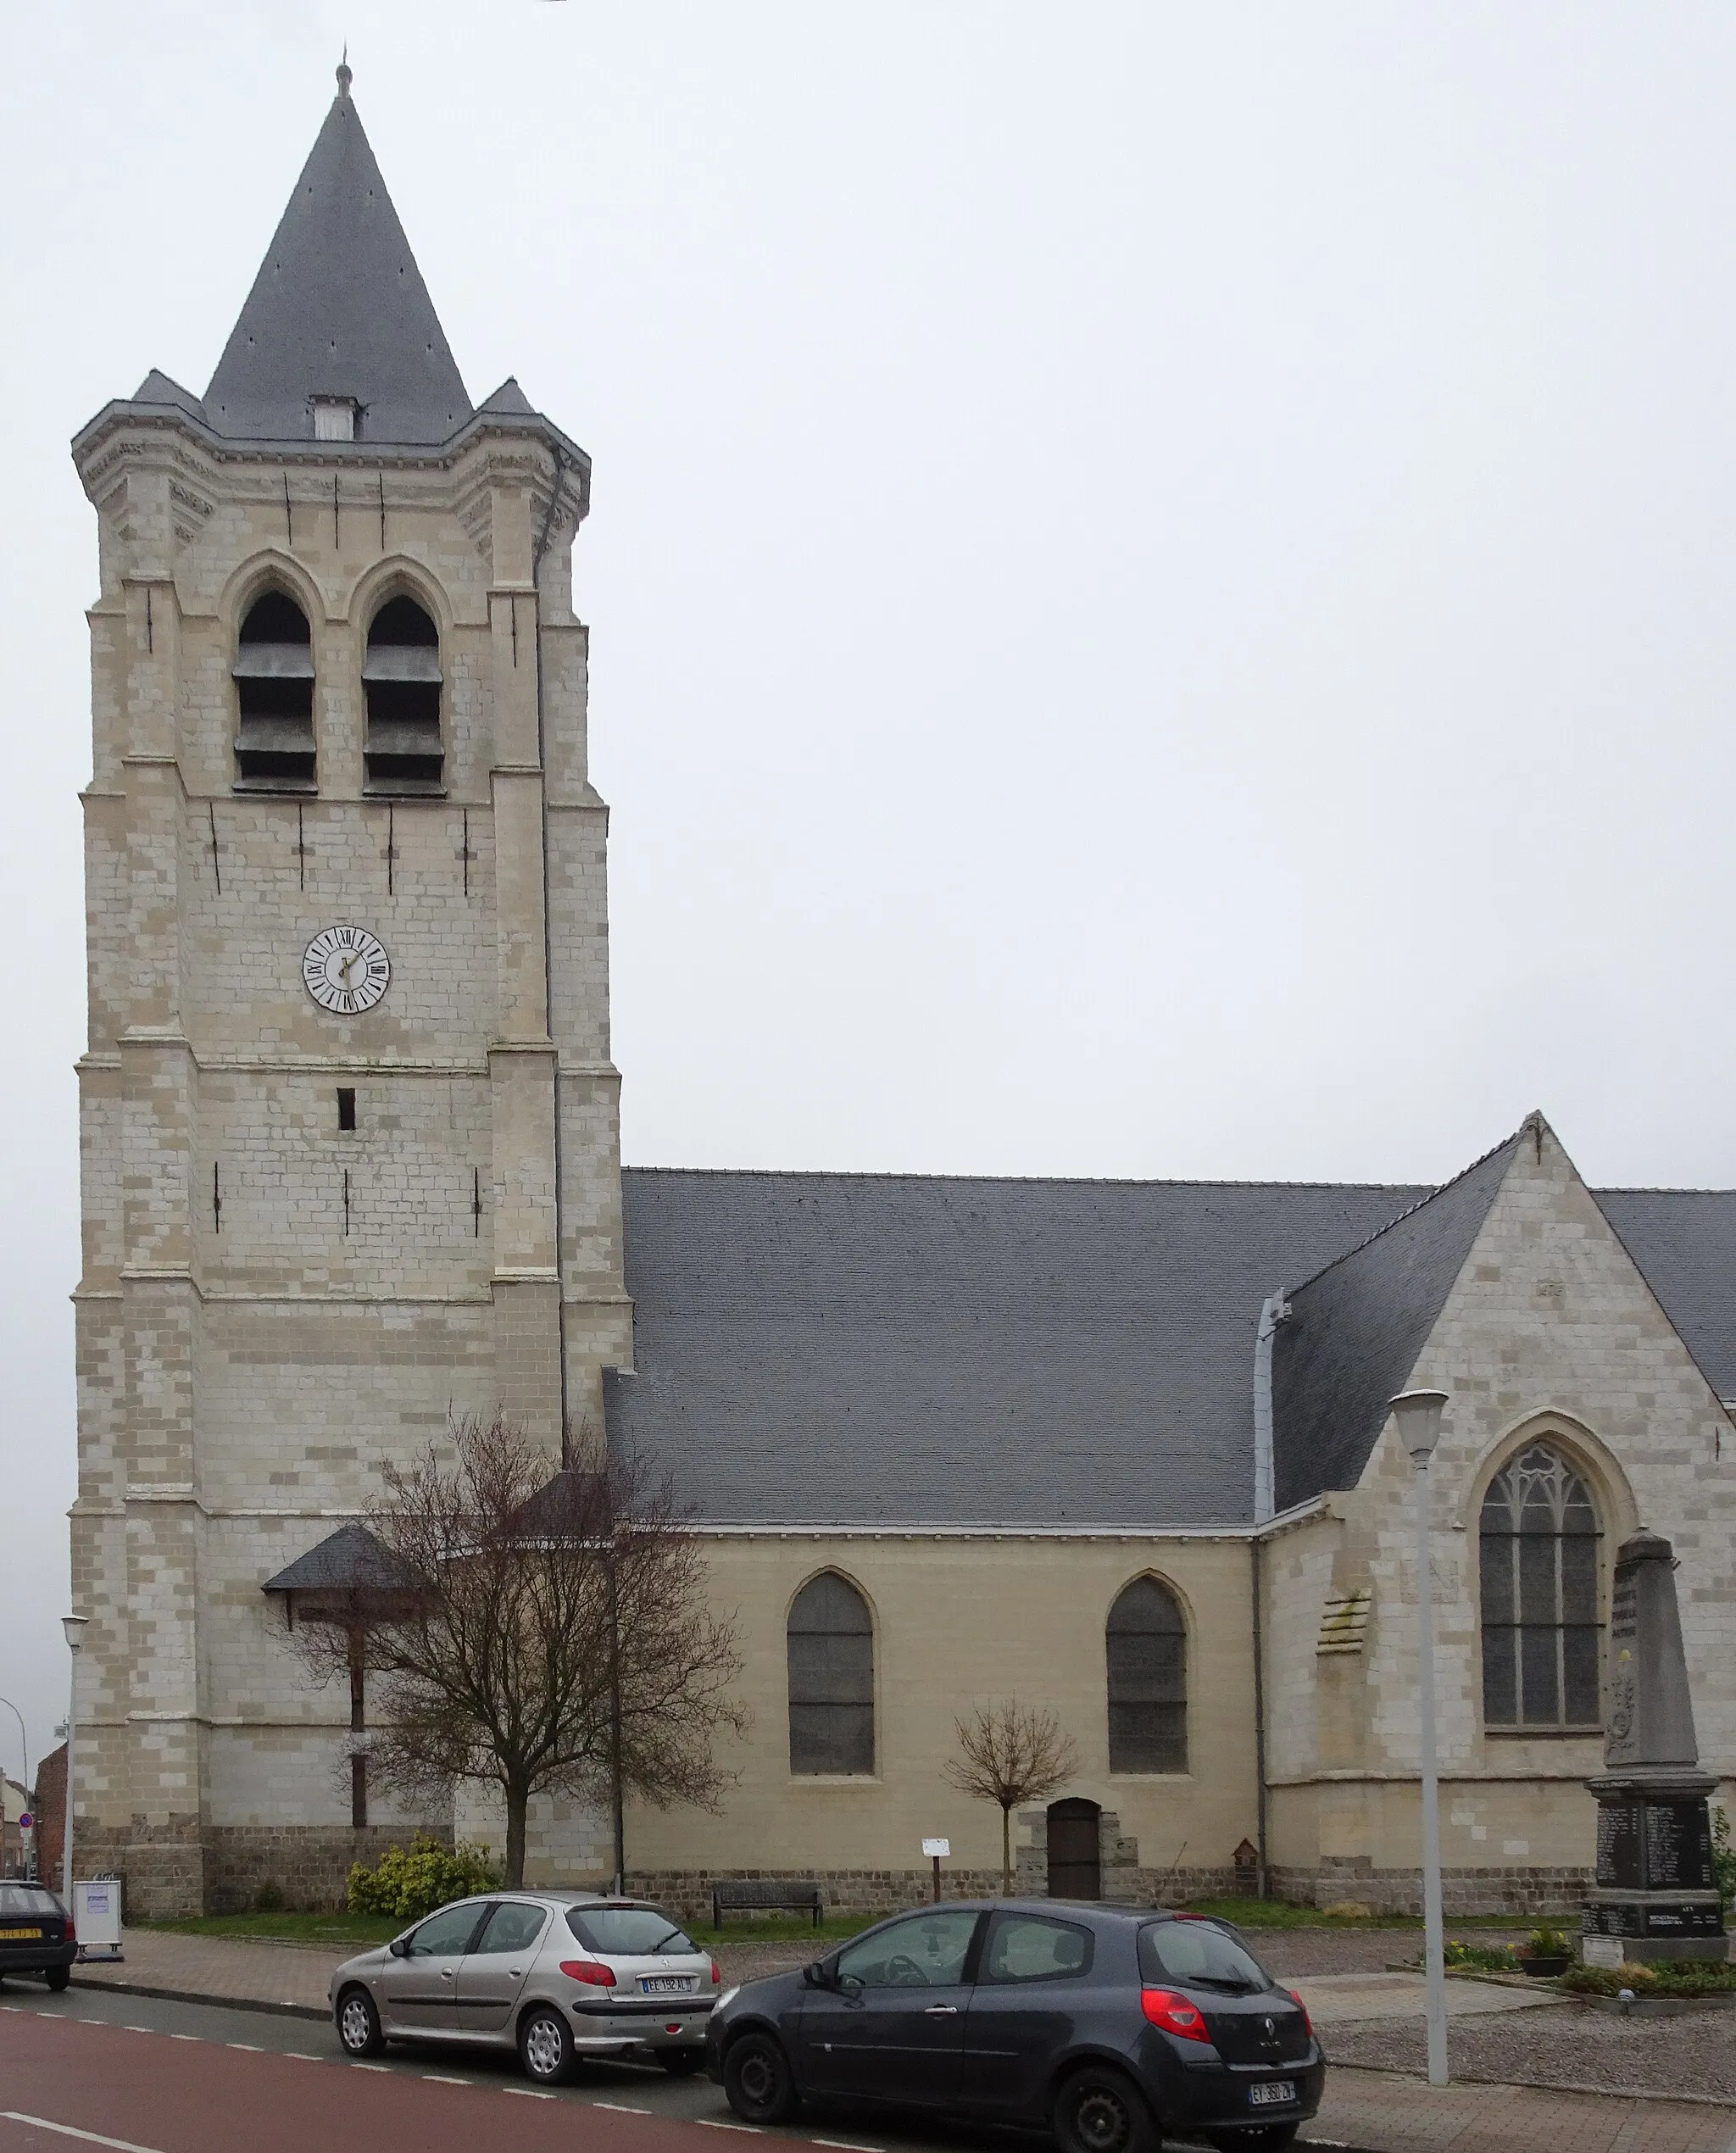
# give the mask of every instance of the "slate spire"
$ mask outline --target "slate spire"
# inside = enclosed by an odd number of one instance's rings
[[[339,88],[203,398],[209,423],[220,433],[236,439],[292,441],[314,438],[313,398],[349,398],[359,407],[355,438],[365,442],[431,443],[447,440],[471,415],[471,404],[351,97],[348,64],[338,68]]]

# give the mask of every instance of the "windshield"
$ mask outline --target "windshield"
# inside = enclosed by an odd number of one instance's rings
[[[1242,1992],[1266,1989],[1272,1984],[1265,1971],[1237,1939],[1210,1921],[1184,1919],[1145,1926],[1139,1933],[1139,1957],[1142,1977],[1149,1983],[1169,1982]]]
[[[687,1934],[656,1909],[635,1907],[569,1909],[566,1918],[574,1936],[588,1949],[607,1956],[640,1956],[694,1954],[697,1949]]]
[[[60,1916],[62,1910],[59,1901],[47,1889],[22,1883],[0,1883],[0,1915]]]

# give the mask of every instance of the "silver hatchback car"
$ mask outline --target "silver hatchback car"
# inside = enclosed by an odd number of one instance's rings
[[[542,2085],[560,2082],[584,2055],[653,2059],[675,2075],[704,2067],[705,2026],[719,1993],[721,1977],[715,1961],[652,1904],[576,1891],[501,1891],[451,1903],[403,1932],[388,1945],[359,1955],[337,1968],[328,1990],[338,2037],[346,2055],[363,2059],[394,2039],[426,2039],[516,2048],[526,2074]]]

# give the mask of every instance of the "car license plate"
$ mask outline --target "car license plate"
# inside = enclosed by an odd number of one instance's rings
[[[1291,2080],[1277,2080],[1254,2084],[1249,2090],[1250,2105],[1270,2106],[1293,2103],[1295,2099],[1294,2082]]]
[[[698,1987],[698,1976],[655,1976],[641,1978],[642,1993],[651,1994],[684,1994],[693,1993]]]
[[[40,1940],[44,1933],[40,1927],[31,1928],[0,1928],[0,1941]]]

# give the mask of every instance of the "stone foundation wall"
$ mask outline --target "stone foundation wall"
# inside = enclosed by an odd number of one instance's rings
[[[1443,1905],[1448,1917],[1461,1920],[1479,1914],[1567,1916],[1575,1922],[1595,1872],[1580,1867],[1514,1866],[1442,1870]],[[1356,1901],[1372,1911],[1420,1917],[1423,1911],[1421,1870],[1377,1869],[1366,1859],[1327,1861],[1314,1870],[1274,1868],[1269,1874],[1271,1895],[1298,1904],[1322,1907],[1342,1901]]]
[[[819,1884],[826,1914],[877,1917],[931,1902],[933,1872],[924,1869],[790,1871],[738,1869],[724,1872],[628,1870],[626,1889],[654,1900],[688,1923],[709,1924],[713,1883],[761,1880]],[[1103,1897],[1123,1903],[1156,1905],[1210,1896],[1231,1896],[1238,1890],[1235,1871],[1204,1868],[1192,1871],[1120,1870],[1103,1875]],[[943,1865],[941,1881],[943,1900],[993,1898],[1001,1894],[1001,1870],[969,1869]],[[1013,1878],[1015,1894],[1031,1897],[1047,1896],[1044,1880],[1027,1875],[1022,1864]]]
[[[387,1846],[409,1843],[422,1828],[386,1826],[364,1828],[207,1827],[202,1834],[191,1822],[153,1828],[140,1824],[125,1832],[80,1825],[75,1834],[74,1874],[81,1881],[109,1872],[124,1878],[124,1910],[126,1919],[159,1919],[251,1911],[264,1887],[274,1886],[285,1911],[323,1911],[342,1909],[353,1864],[376,1862]],[[427,1834],[450,1845],[451,1833],[436,1829]]]

